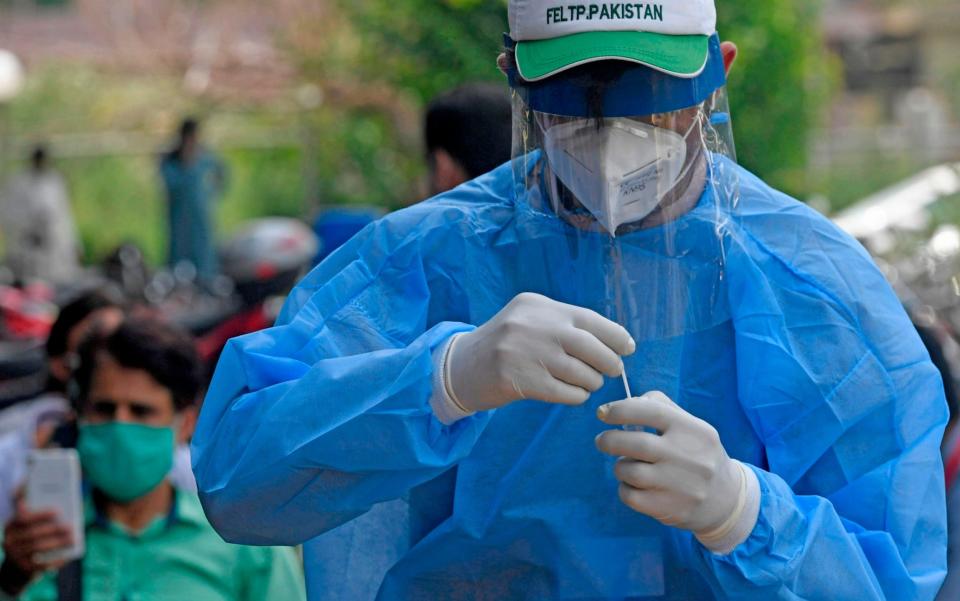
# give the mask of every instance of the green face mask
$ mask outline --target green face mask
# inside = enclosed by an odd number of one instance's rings
[[[174,450],[174,430],[170,427],[156,427],[139,424],[112,421],[100,424],[80,424],[77,448],[84,473],[95,488],[100,490],[113,500],[127,502],[139,497],[156,487],[169,472],[172,466]]]

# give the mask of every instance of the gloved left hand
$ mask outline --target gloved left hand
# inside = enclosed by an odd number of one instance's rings
[[[609,403],[598,408],[598,418],[606,424],[655,428],[659,433],[640,430],[609,430],[597,436],[596,445],[602,452],[620,457],[613,472],[620,482],[619,497],[626,505],[665,524],[692,531],[703,544],[715,552],[727,552],[746,538],[756,522],[759,492],[756,476],[741,464],[728,456],[715,429],[710,424],[683,410],[663,393],[651,392],[640,397]]]

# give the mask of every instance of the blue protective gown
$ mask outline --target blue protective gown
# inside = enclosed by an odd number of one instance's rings
[[[432,353],[453,335],[485,322],[521,291],[537,292],[565,302],[599,309],[596,250],[568,225],[516,199],[509,165],[445,194],[377,221],[322,263],[293,291],[276,327],[232,340],[223,352],[194,437],[194,468],[207,515],[227,541],[256,544],[304,543],[310,599],[868,599],[933,599],[944,575],[946,542],[943,475],[939,446],[947,414],[940,377],[887,283],[860,246],[816,213],[740,170],[740,200],[719,235],[724,260],[716,262],[716,222],[709,194],[673,228],[672,258],[658,257],[656,228],[622,236],[624,262],[654,273],[666,263],[689,284],[688,332],[656,327],[642,308],[631,332],[650,326],[625,364],[636,392],[658,388],[716,427],[729,454],[755,469],[762,495],[758,521],[748,539],[727,556],[712,555],[686,531],[667,527],[620,504],[612,459],[596,451],[593,438],[607,427],[594,418],[597,405],[623,397],[623,386],[613,378],[581,408],[524,401],[444,426],[430,412]]]
[[[174,266],[183,260],[194,265],[200,279],[209,279],[217,274],[218,268],[215,241],[215,204],[222,191],[225,179],[225,170],[218,158],[208,151],[203,151],[188,165],[167,155],[160,164],[160,172],[167,193],[169,233],[169,247],[168,264]]]

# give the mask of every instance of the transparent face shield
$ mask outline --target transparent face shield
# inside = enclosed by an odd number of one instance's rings
[[[533,131],[519,138],[525,142],[534,141],[539,145],[544,193],[552,211],[577,227],[604,231],[612,236],[639,228],[663,224],[687,211],[698,202],[705,186],[710,152],[705,137],[709,117],[703,104],[673,112],[645,116],[602,118],[581,118],[530,111]],[[517,156],[526,156],[538,149],[528,148]]]
[[[539,208],[549,210],[582,228],[602,230],[613,236],[640,227],[658,225],[675,218],[696,204],[708,181],[721,174],[710,172],[736,160],[730,116],[718,43],[715,55],[706,67],[720,73],[691,80],[676,79],[630,63],[608,61],[580,66],[564,79],[548,84],[513,84],[513,149],[514,179],[519,191]],[[734,202],[737,196],[729,189],[721,201]],[[666,82],[685,89],[680,93],[669,90]],[[653,98],[662,92],[667,97],[663,102]]]
[[[724,295],[725,227],[738,200],[737,168],[719,44],[715,37],[705,74],[695,81],[678,80],[637,65],[607,62],[582,65],[547,82],[528,85],[511,76],[514,108],[513,167],[516,196],[532,215],[543,215],[539,227],[564,227],[566,244],[550,251],[568,255],[570,268],[563,276],[568,298],[559,300],[593,308],[627,328],[638,342],[671,339],[713,328],[730,318]],[[638,382],[634,393],[650,388]]]

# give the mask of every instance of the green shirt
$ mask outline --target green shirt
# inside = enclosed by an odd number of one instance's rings
[[[84,601],[271,601],[291,601],[306,600],[302,569],[293,549],[277,547],[252,547],[225,543],[207,521],[196,495],[176,490],[173,510],[169,516],[158,518],[137,536],[97,514],[88,498],[86,510],[86,554],[83,560],[83,577]],[[55,574],[48,573],[28,587],[17,599],[24,601],[57,601]]]

